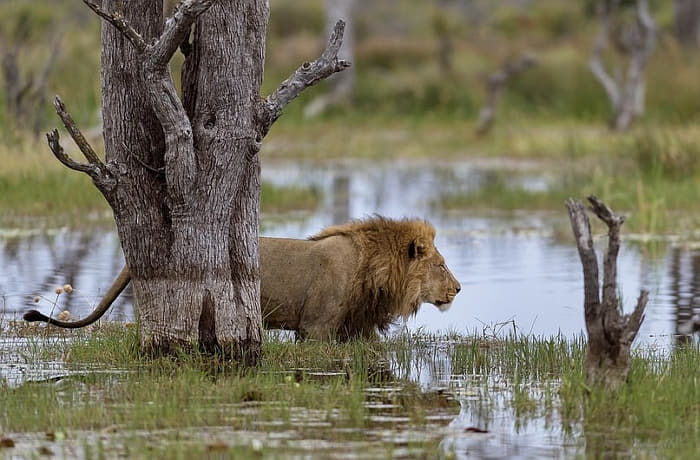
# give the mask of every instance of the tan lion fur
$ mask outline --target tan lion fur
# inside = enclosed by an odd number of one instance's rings
[[[435,229],[423,220],[395,220],[379,217],[365,220],[329,227],[307,240],[260,237],[261,279],[261,305],[264,326],[268,328],[293,330],[302,338],[326,339],[331,338],[345,340],[356,337],[370,337],[377,329],[384,330],[397,318],[405,318],[415,314],[422,302],[432,303],[445,311],[461,287],[447,268],[441,255],[434,245]],[[94,322],[102,316],[131,280],[126,266],[93,312],[85,319],[71,322],[50,318],[33,309],[23,316],[27,321],[45,321],[58,327],[71,328],[82,327]]]
[[[262,286],[262,308],[266,327],[296,330],[301,338],[325,339],[334,337],[343,340],[360,336],[372,336],[377,329],[384,330],[395,320],[415,314],[422,302],[433,303],[441,307],[450,303],[461,287],[444,264],[444,260],[434,245],[435,229],[423,220],[394,220],[381,217],[374,218],[327,228],[307,241],[280,239],[267,247],[261,246]]]

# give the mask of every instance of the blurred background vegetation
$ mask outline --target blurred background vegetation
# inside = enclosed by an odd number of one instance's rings
[[[334,82],[324,82],[291,104],[268,138],[264,152],[269,157],[383,156],[387,146],[410,155],[460,157],[468,155],[542,158],[571,166],[560,178],[560,189],[534,201],[559,208],[562,193],[587,193],[593,184],[621,197],[625,205],[639,209],[640,201],[661,200],[658,208],[700,212],[700,127],[700,62],[698,25],[681,24],[697,0],[653,0],[649,4],[657,29],[656,46],[647,67],[645,112],[624,135],[610,132],[608,126],[612,111],[604,90],[587,66],[600,25],[595,6],[613,1],[507,0],[496,2],[485,0],[355,0],[352,11],[354,85],[348,96],[310,117],[308,108],[315,98],[330,91]],[[59,125],[50,105],[53,94],[60,94],[77,121],[99,147],[99,21],[79,0],[0,0],[0,52],[2,60],[0,103],[0,196],[18,194],[23,181],[47,181],[54,197],[59,180],[50,176],[59,170],[65,181],[90,183],[62,169],[40,142],[40,133]],[[263,96],[269,93],[301,63],[317,56],[326,41],[328,0],[271,0]],[[510,79],[499,101],[493,129],[482,137],[475,132],[479,112],[487,97],[487,78],[509,62],[527,54],[535,57],[537,64]],[[623,0],[621,6],[620,21],[632,19],[636,0]],[[24,106],[18,111],[17,88],[13,93],[8,84],[14,55],[16,81]],[[470,201],[448,196],[444,203],[467,206]],[[13,207],[8,199],[0,198],[0,206]],[[615,55],[605,55],[605,63],[615,63]],[[500,206],[497,195],[490,194],[493,206]],[[172,63],[177,80],[180,60]],[[688,27],[696,32],[695,39],[688,39]],[[345,136],[340,147],[337,135]]]

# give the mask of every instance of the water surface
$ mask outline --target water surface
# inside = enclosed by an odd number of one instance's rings
[[[279,185],[303,185],[316,187],[322,191],[322,203],[312,212],[262,217],[262,235],[304,238],[329,225],[376,214],[392,217],[418,217],[427,219],[437,227],[437,245],[463,288],[449,311],[442,313],[430,305],[424,305],[415,317],[403,325],[411,330],[474,332],[491,334],[514,331],[525,334],[574,336],[584,331],[582,270],[563,205],[560,212],[446,212],[435,204],[441,193],[475,189],[491,173],[504,167],[501,161],[440,162],[430,163],[423,161],[349,162],[318,164],[293,162],[264,164],[263,179]],[[0,230],[0,308],[6,317],[19,317],[25,309],[38,307],[45,312],[68,310],[75,316],[84,316],[100,298],[124,264],[116,233],[112,230],[86,228],[82,230],[57,229],[48,231],[19,233],[11,229]],[[631,310],[642,286],[651,292],[646,317],[638,339],[640,344],[666,346],[672,343],[677,324],[700,310],[700,249],[669,244],[650,248],[625,240],[619,258],[619,284],[627,311]],[[531,189],[546,188],[548,179],[535,165],[510,163],[504,166],[519,168],[518,185]],[[130,320],[133,316],[129,293],[118,300],[107,317],[114,320]],[[71,283],[77,289],[72,295],[62,295],[54,308],[54,287]],[[37,294],[45,298],[36,306],[32,300]],[[596,241],[604,243],[603,234]]]

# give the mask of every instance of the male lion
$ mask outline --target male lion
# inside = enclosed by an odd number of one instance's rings
[[[423,220],[395,220],[379,217],[369,219],[327,228],[307,240],[261,237],[260,242],[261,274],[261,304],[264,327],[272,329],[296,330],[298,339],[330,339],[346,340],[358,337],[371,337],[377,329],[384,331],[398,317],[406,318],[416,313],[421,303],[432,303],[445,312],[461,288],[459,283],[448,269],[442,256],[434,245],[435,229]],[[99,319],[130,281],[129,270],[125,267],[98,306],[88,317],[72,323],[49,318],[33,309],[24,315],[26,321],[44,321],[60,327],[72,328],[85,326]]]

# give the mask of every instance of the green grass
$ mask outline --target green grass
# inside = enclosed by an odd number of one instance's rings
[[[0,207],[3,211],[0,221],[0,225],[19,227],[49,225],[84,225],[91,222],[95,224],[111,221],[111,214],[107,203],[86,175],[51,166],[34,171],[29,171],[24,168],[14,173],[0,170]],[[292,211],[314,209],[320,203],[321,195],[319,189],[296,186],[278,186],[263,182],[261,189],[261,212],[277,214]],[[47,161],[52,161],[47,153]]]
[[[587,69],[591,43],[599,25],[590,10],[575,2],[545,1],[526,9],[506,5],[485,9],[483,21],[471,24],[462,12],[413,0],[391,9],[379,4],[356,15],[356,87],[352,102],[311,120],[303,116],[305,105],[328,88],[324,83],[307,91],[289,106],[263,143],[263,161],[278,158],[336,159],[341,158],[387,159],[399,157],[441,158],[502,157],[542,160],[542,170],[554,173],[550,190],[538,194],[512,186],[507,180],[487,184],[484,189],[468,196],[445,196],[441,204],[448,208],[559,209],[564,198],[595,193],[632,214],[627,227],[642,232],[692,231],[698,224],[700,137],[696,126],[700,110],[697,94],[700,59],[682,50],[671,38],[662,39],[648,66],[646,114],[630,134],[610,134],[606,125],[611,109],[603,91]],[[99,104],[99,21],[83,5],[62,1],[63,9],[52,8],[53,3],[24,0],[3,6],[0,33],[11,44],[18,24],[28,18],[33,27],[21,62],[23,75],[39,72],[48,54],[47,40],[58,26],[64,28],[66,36],[49,82],[49,94],[61,94],[79,125],[85,129],[97,125]],[[67,170],[52,159],[44,143],[9,119],[0,91],[0,206],[4,225],[25,225],[24,217],[49,216],[64,223],[84,222],[86,214],[102,219],[110,213],[87,179]],[[268,94],[301,63],[317,56],[323,25],[322,10],[316,2],[284,0],[272,5],[263,95]],[[492,131],[482,138],[474,134],[475,119],[485,96],[484,77],[527,49],[537,50],[538,64],[512,81],[502,96]],[[262,210],[274,214],[291,209],[312,209],[318,202],[318,190],[294,188],[284,191],[263,185]],[[437,36],[446,33],[453,37],[454,67],[448,74],[440,69],[436,58]],[[661,24],[671,28],[672,7],[659,4],[653,10]],[[43,131],[58,125],[47,100],[42,109]],[[377,26],[401,24],[395,36],[376,34]]]
[[[53,339],[36,327],[14,330],[34,338],[20,351],[28,362],[59,360],[78,373],[61,380],[29,383],[0,391],[0,433],[60,433],[89,449],[115,449],[116,445],[128,445],[134,456],[156,451],[160,456],[180,449],[184,452],[238,449],[247,455],[257,455],[262,451],[281,454],[272,439],[292,432],[295,439],[320,439],[330,443],[355,443],[360,450],[374,428],[387,428],[372,421],[375,411],[367,403],[387,405],[388,415],[405,418],[401,428],[436,433],[413,445],[426,455],[434,455],[440,438],[440,423],[431,420],[431,415],[444,414],[457,415],[457,405],[442,393],[426,392],[411,381],[427,370],[452,369],[447,392],[460,398],[464,390],[472,400],[477,389],[487,425],[494,398],[506,398],[509,423],[524,424],[536,419],[559,420],[565,431],[577,426],[585,429],[571,432],[586,438],[588,457],[610,451],[622,454],[632,447],[653,456],[682,458],[698,450],[700,407],[696,383],[700,361],[698,346],[680,347],[667,356],[641,351],[635,355],[627,384],[614,394],[600,388],[587,389],[583,370],[584,338],[505,336],[473,336],[415,333],[398,335],[379,342],[353,342],[345,344],[318,342],[294,343],[268,337],[264,345],[263,360],[257,368],[243,369],[213,363],[206,357],[185,355],[174,358],[150,358],[139,354],[137,328],[107,325],[88,332],[79,331]],[[370,445],[389,456],[398,446],[389,440]],[[100,444],[88,436],[90,432],[102,432]],[[497,430],[505,422],[501,420],[486,428]],[[227,437],[222,440],[216,430],[223,430]],[[250,442],[256,436],[263,438],[259,444]],[[231,439],[242,435],[247,441]]]
[[[694,131],[666,130],[649,131],[641,130],[611,139],[606,143],[597,143],[580,139],[568,138],[568,144],[562,144],[560,153],[540,165],[534,176],[542,173],[549,184],[543,189],[532,190],[523,187],[518,179],[533,174],[532,170],[512,169],[506,168],[483,175],[480,186],[465,192],[445,192],[437,204],[447,209],[459,209],[542,210],[561,211],[565,200],[571,197],[580,199],[591,194],[599,196],[615,209],[628,215],[625,228],[630,231],[650,234],[669,233],[691,236],[700,225],[700,153],[696,146],[697,136]],[[529,145],[520,148],[524,151],[536,148],[541,142],[533,135],[528,141]]]
[[[467,192],[447,191],[436,204],[447,209],[551,210],[562,213],[565,198],[597,194],[616,209],[629,215],[626,227],[630,232],[691,234],[700,225],[700,150],[696,147],[700,142],[700,132],[692,125],[642,126],[624,135],[612,135],[604,128],[582,123],[528,121],[496,126],[490,136],[483,138],[473,134],[473,125],[460,120],[437,117],[420,120],[408,117],[388,118],[381,114],[369,118],[350,115],[308,121],[303,124],[294,119],[284,119],[273,130],[263,147],[263,161],[292,158],[318,160],[352,157],[371,161],[407,157],[457,160],[488,157],[526,160],[535,164],[535,169],[513,169],[508,164],[484,177],[481,187]],[[43,145],[27,142],[14,148],[0,147],[0,205],[5,225],[28,225],[22,220],[29,215],[29,225],[36,225],[37,217],[47,216],[68,224],[109,219],[109,209],[87,177],[65,169],[52,158]],[[294,186],[280,188],[262,184],[262,212],[279,215],[285,211],[314,209],[321,200],[319,189]],[[543,174],[548,182],[548,188],[539,192],[518,187],[518,177]]]
[[[97,365],[108,373],[89,373],[67,378],[59,386],[50,382],[30,383],[2,391],[0,398],[0,432],[60,432],[76,438],[80,430],[99,431],[116,427],[115,439],[138,438],[138,430],[162,433],[146,437],[166,450],[183,443],[176,434],[186,430],[203,433],[194,437],[190,450],[213,448],[215,439],[202,441],[207,430],[223,426],[227,432],[246,438],[244,432],[266,433],[292,430],[302,439],[315,439],[319,436],[329,442],[348,443],[364,441],[363,429],[370,427],[370,410],[365,403],[372,398],[365,391],[387,377],[367,371],[385,351],[384,345],[358,342],[345,345],[318,343],[298,344],[271,339],[266,343],[263,362],[254,369],[238,369],[225,365],[213,365],[207,357],[184,355],[174,358],[150,359],[139,354],[136,347],[138,340],[134,327],[102,327],[92,333],[73,334],[75,341],[61,340],[49,342],[53,354],[39,353],[33,345],[24,352],[37,363],[41,359],[65,359],[69,368],[77,370],[90,369]],[[403,390],[383,396],[381,402],[395,407],[393,414],[405,417],[417,426],[427,426],[426,416],[444,410],[444,396],[423,394],[411,381],[395,381]],[[246,451],[251,449],[224,438],[223,450],[228,451],[229,446]],[[419,443],[419,447],[435,449],[435,441],[430,440]],[[372,449],[390,452],[394,447],[380,443]],[[49,340],[39,332],[32,343]],[[449,413],[456,415],[456,403],[452,403]],[[313,422],[329,427],[324,429],[314,428]],[[66,405],[66,400],[80,403]],[[144,455],[137,448],[136,455]]]

